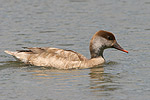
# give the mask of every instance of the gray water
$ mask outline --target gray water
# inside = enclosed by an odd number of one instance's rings
[[[0,100],[150,100],[150,0],[0,0]],[[125,49],[129,51],[128,54],[112,49],[105,50],[104,56],[106,60],[105,64],[96,68],[77,70],[60,70],[42,67],[30,66],[24,64],[16,61],[13,57],[4,53],[3,50],[18,50],[22,47],[55,47],[65,49],[73,50],[82,54],[89,58],[90,56],[88,48],[91,37],[97,30],[106,30],[114,33],[119,44]]]

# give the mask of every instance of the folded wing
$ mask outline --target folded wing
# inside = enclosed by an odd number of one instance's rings
[[[45,56],[50,54],[51,56],[55,56],[59,58],[59,57],[62,58],[67,59],[65,60],[76,61],[81,61],[86,60],[86,57],[85,57],[79,53],[75,52],[71,50],[66,50],[55,48],[45,47],[37,48],[39,47],[35,47],[31,48],[25,48],[29,50],[24,51],[26,50],[17,50],[20,52],[25,52],[29,54],[32,54],[30,53],[35,54],[45,54]]]

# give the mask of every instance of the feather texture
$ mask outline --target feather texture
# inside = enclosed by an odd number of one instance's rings
[[[81,68],[79,69],[85,68],[89,68],[95,66],[104,62],[104,61],[101,57],[99,58],[92,59],[88,59],[82,55],[78,53],[71,50],[66,50],[55,48],[44,47],[40,48],[35,47],[33,48],[25,48],[30,50],[17,50],[16,52],[6,51],[5,52],[11,55],[12,55],[23,62],[27,64],[29,64],[39,66],[54,67],[60,69],[66,69]]]

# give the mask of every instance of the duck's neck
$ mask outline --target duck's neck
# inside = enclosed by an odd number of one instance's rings
[[[90,45],[90,49],[91,59],[94,58],[100,57],[104,58],[103,55],[103,54],[105,47],[101,46],[100,48],[93,46],[95,45]]]

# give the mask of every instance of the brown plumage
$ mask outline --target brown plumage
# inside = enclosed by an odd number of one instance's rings
[[[91,59],[88,59],[79,53],[75,52],[71,50],[66,50],[55,48],[48,47],[36,48],[38,47],[29,48],[25,47],[26,50],[17,50],[16,52],[8,51],[6,50],[5,52],[13,56],[23,62],[27,64],[29,64],[37,66],[41,66],[52,67],[60,69],[64,69],[83,68],[88,68],[96,66],[101,64],[104,63],[103,52],[104,49],[112,47],[123,51],[126,52],[128,51],[122,49],[116,41],[114,36],[112,33],[105,31],[101,30],[101,31],[96,32],[92,38],[90,42],[90,47]]]

